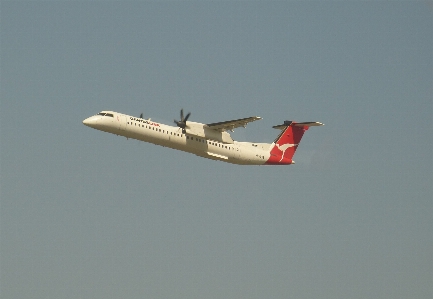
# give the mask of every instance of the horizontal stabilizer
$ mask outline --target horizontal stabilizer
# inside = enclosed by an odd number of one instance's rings
[[[304,127],[305,126],[309,127],[312,126],[322,126],[325,124],[318,122],[304,122],[300,123],[295,123],[294,126]]]
[[[321,126],[325,124],[318,122],[303,122],[299,123],[291,121],[284,121],[284,123],[280,125],[273,126],[273,128],[283,130],[289,126],[291,125],[299,127],[304,127],[317,126]]]

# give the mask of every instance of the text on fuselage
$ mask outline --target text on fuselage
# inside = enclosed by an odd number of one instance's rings
[[[135,122],[140,122],[150,125],[159,127],[160,125],[158,123],[150,122],[146,120],[140,118],[130,117],[130,120],[137,121]]]

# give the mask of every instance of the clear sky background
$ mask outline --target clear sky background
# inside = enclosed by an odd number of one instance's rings
[[[431,1],[338,1],[232,2],[226,1],[126,2],[1,1],[1,107],[0,298],[27,298],[250,298],[433,298],[433,6]],[[279,132],[271,127],[287,120],[324,122],[325,126],[307,131],[290,167],[236,166],[105,133],[83,126],[82,120],[103,110],[112,110],[171,124],[181,108],[192,112],[190,120],[207,123],[258,115],[264,119],[236,130],[232,137],[241,141],[272,142]]]

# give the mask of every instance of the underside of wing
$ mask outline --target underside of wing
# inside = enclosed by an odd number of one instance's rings
[[[236,128],[241,127],[246,127],[247,124],[254,121],[262,119],[260,118],[262,117],[254,116],[253,117],[249,117],[241,119],[234,120],[215,123],[204,125],[211,129],[222,132],[224,131],[228,131],[228,130],[232,131]]]

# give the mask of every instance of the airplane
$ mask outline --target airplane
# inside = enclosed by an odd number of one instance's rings
[[[206,124],[188,121],[191,113],[184,116],[183,108],[180,112],[180,120],[174,120],[175,126],[170,126],[155,122],[150,119],[143,119],[143,113],[138,117],[123,114],[112,111],[103,111],[84,120],[83,125],[102,131],[162,146],[191,153],[201,157],[241,165],[289,165],[295,163],[292,159],[304,133],[310,127],[324,125],[319,122],[302,122],[286,121],[282,124],[272,127],[281,131],[273,143],[262,143],[240,142],[234,141],[228,132],[240,127],[245,127],[248,123],[262,119],[256,116],[233,120]]]

